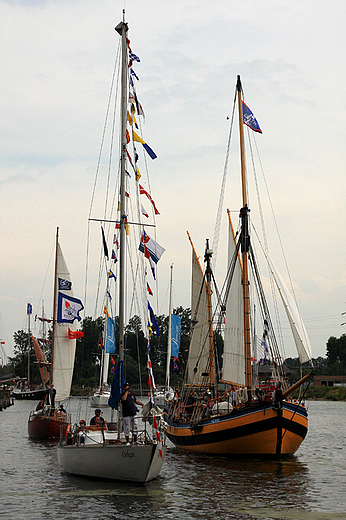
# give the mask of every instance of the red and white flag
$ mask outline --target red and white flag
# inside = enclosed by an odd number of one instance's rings
[[[143,205],[141,205],[141,210],[142,214],[148,218],[149,218],[149,215],[145,209]]]
[[[161,459],[162,457],[163,459],[162,450],[162,444],[159,431],[158,430],[157,421],[155,416],[153,416],[153,426],[156,436],[158,446]]]
[[[141,195],[143,194],[147,197],[152,204],[154,209],[155,214],[158,215],[160,214],[157,208],[156,207],[155,203],[150,194],[140,185],[139,186],[140,193]]]

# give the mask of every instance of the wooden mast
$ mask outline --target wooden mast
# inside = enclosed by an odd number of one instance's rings
[[[214,392],[215,379],[214,356],[213,326],[212,300],[211,297],[212,292],[211,285],[211,280],[212,276],[211,265],[212,250],[209,247],[209,241],[207,238],[206,243],[205,255],[204,259],[206,263],[206,270],[205,272],[207,288],[208,317],[208,333],[209,355],[209,364],[210,384]]]
[[[242,221],[241,242],[242,261],[243,271],[242,281],[243,289],[244,313],[244,344],[245,366],[245,384],[249,392],[252,385],[251,362],[250,322],[249,284],[248,271],[248,254],[250,241],[249,234],[248,217],[249,209],[247,203],[246,172],[245,161],[244,131],[243,124],[242,95],[242,87],[240,77],[238,74],[237,81],[238,104],[239,122],[240,144],[241,167],[242,193],[243,206],[240,211],[240,216]]]

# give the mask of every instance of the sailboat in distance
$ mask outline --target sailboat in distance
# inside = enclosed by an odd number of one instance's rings
[[[69,271],[65,261],[59,241],[59,229],[56,230],[56,249],[54,279],[53,325],[50,375],[49,379],[50,387],[46,394],[46,398],[40,409],[31,412],[28,421],[28,429],[29,437],[35,439],[46,439],[59,438],[61,433],[65,433],[67,427],[71,421],[70,415],[64,411],[57,408],[55,403],[62,403],[70,397],[76,346],[76,338],[84,334],[76,330],[75,319],[80,320],[79,312],[84,308],[82,302],[73,296],[72,283]]]
[[[131,445],[129,435],[124,436],[122,429],[122,411],[126,409],[122,404],[125,400],[124,390],[125,384],[123,373],[125,346],[125,307],[126,303],[125,286],[127,270],[127,257],[130,247],[130,240],[135,234],[132,226],[130,235],[129,224],[138,226],[138,222],[129,222],[126,199],[130,196],[126,182],[130,177],[128,170],[132,167],[135,172],[136,182],[140,178],[139,170],[135,165],[137,158],[133,161],[128,146],[130,140],[141,143],[152,158],[157,157],[148,145],[133,129],[136,120],[141,115],[139,104],[133,84],[133,72],[129,62],[140,59],[131,51],[125,14],[123,20],[114,28],[121,37],[121,66],[120,70],[121,84],[121,125],[119,203],[118,207],[119,221],[110,220],[115,227],[116,239],[119,244],[119,254],[117,249],[117,276],[107,267],[107,276],[116,279],[118,286],[119,321],[116,334],[118,359],[113,379],[109,407],[117,410],[118,421],[105,424],[76,427],[69,438],[62,438],[58,450],[58,463],[62,470],[74,475],[142,483],[146,483],[159,475],[165,458],[166,449],[165,440],[161,439],[158,422],[155,415],[151,414],[151,422],[144,420],[144,428],[135,431],[135,423],[133,420],[133,441]],[[137,240],[135,251],[131,251],[139,265],[143,266],[143,259],[151,259],[152,244],[157,245],[143,230],[143,224],[139,223],[140,235],[144,238],[139,248]],[[106,325],[114,323],[105,306],[104,312],[107,316]],[[134,188],[137,196],[145,189],[137,183]],[[104,256],[108,258],[108,248],[103,234]],[[155,249],[157,263],[163,248]],[[149,305],[146,300],[144,307],[147,315]],[[146,286],[142,282],[144,294],[146,295]]]
[[[187,366],[181,395],[171,406],[165,417],[168,424],[167,436],[180,449],[193,452],[219,455],[277,457],[294,455],[308,432],[308,414],[302,400],[292,401],[290,395],[294,389],[301,387],[311,376],[312,371],[290,388],[286,377],[283,362],[274,330],[253,244],[253,234],[248,198],[245,162],[244,123],[254,131],[261,132],[258,122],[242,99],[242,84],[238,75],[235,101],[238,105],[241,167],[242,201],[239,217],[239,231],[235,234],[229,212],[229,239],[227,276],[221,292],[216,287],[212,262],[213,252],[207,239],[204,256],[204,270],[190,238],[192,250],[191,334]],[[295,302],[269,256],[268,251],[263,250],[268,266],[284,306],[301,363],[311,362],[311,349],[305,328],[297,309]],[[266,391],[258,380],[258,358],[271,369],[275,390]],[[223,338],[223,348],[222,359],[218,358],[216,344],[221,333]],[[261,326],[260,341],[255,326],[259,316],[254,316],[255,311],[260,317]],[[216,294],[216,305],[213,310],[213,298]]]

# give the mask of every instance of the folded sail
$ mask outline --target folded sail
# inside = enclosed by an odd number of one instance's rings
[[[42,350],[35,337],[31,335],[35,351],[36,357],[38,364],[41,377],[42,383],[45,384],[48,382],[49,378],[49,374],[46,366],[45,366],[41,364],[46,362],[45,361],[44,356]]]
[[[269,267],[272,273],[283,303],[290,325],[300,362],[303,363],[311,360],[312,356],[311,347],[305,327],[295,302],[285,283],[282,278],[268,254],[269,253],[265,253]]]
[[[192,245],[192,275],[191,298],[191,319],[198,321],[192,328],[191,341],[190,341],[188,365],[188,384],[202,384],[202,373],[209,372],[209,366],[208,333],[209,329],[208,316],[208,307],[207,286],[200,263],[195,250]]]
[[[53,373],[52,378],[56,392],[56,400],[59,401],[69,398],[70,394],[75,356],[76,339],[69,339],[68,329],[76,330],[75,324],[67,323],[55,323],[53,342]],[[72,285],[69,272],[59,244],[57,242],[57,260],[56,273],[57,279],[67,283],[63,284],[69,289],[60,290],[61,293],[66,293],[68,297],[73,297]],[[54,311],[55,318],[58,313],[58,299],[56,296],[56,303]],[[56,290],[59,291],[59,283],[56,283]]]
[[[226,303],[225,328],[222,380],[239,385],[245,385],[245,367],[244,344],[244,311],[242,281],[242,269],[240,259],[236,249],[234,233],[230,221],[229,232],[229,238],[228,253],[229,265],[228,269],[231,270],[234,265],[234,270]]]

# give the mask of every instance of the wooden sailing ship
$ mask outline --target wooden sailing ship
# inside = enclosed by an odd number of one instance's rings
[[[311,373],[302,378],[293,388],[288,386],[283,369],[283,361],[280,355],[252,244],[249,214],[245,161],[243,100],[241,80],[238,75],[236,93],[239,115],[242,197],[239,232],[236,238],[230,219],[229,224],[230,233],[228,256],[228,271],[222,295],[212,288],[214,277],[212,266],[212,251],[207,240],[204,257],[205,265],[204,271],[191,241],[192,249],[192,267],[191,338],[186,372],[181,396],[171,404],[165,416],[168,425],[167,436],[179,449],[199,453],[236,456],[289,456],[296,452],[308,432],[308,414],[302,400],[290,401],[290,393],[311,377]],[[277,271],[267,252],[265,252],[270,271],[281,295],[301,363],[311,361],[311,351],[308,338],[294,301]],[[254,322],[251,290],[257,293],[263,329],[262,344],[270,356],[276,390],[269,394],[262,391],[256,376],[254,356],[252,348],[256,340],[253,327]],[[222,376],[218,377],[215,361],[216,357],[214,321],[223,327],[224,347],[222,361]],[[217,295],[216,301],[217,313],[213,308],[212,293]]]

